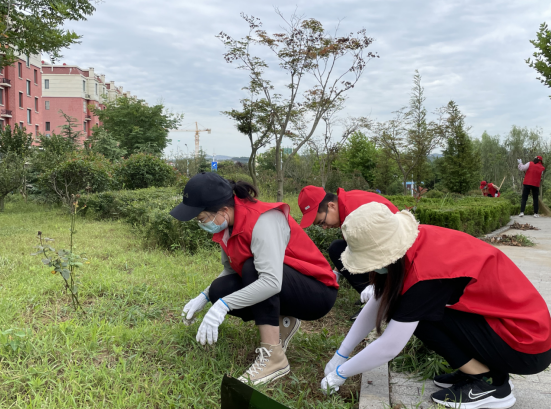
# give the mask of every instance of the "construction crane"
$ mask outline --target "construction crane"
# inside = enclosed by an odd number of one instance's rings
[[[205,130],[209,134],[211,133],[211,129],[199,129],[198,126],[197,122],[195,122],[196,126],[196,130],[190,129],[184,129],[174,130],[170,132],[195,132],[195,156],[196,158],[199,154],[199,133],[201,132],[205,132]]]

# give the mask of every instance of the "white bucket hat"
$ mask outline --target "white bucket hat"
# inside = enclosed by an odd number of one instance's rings
[[[342,226],[342,233],[348,245],[341,256],[344,267],[352,274],[365,273],[388,266],[403,256],[416,240],[418,233],[418,223],[413,215],[406,210],[393,214],[386,205],[376,202],[372,202],[361,206],[347,216]]]

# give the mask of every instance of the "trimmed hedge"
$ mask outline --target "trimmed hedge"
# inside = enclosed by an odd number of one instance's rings
[[[110,191],[84,196],[81,200],[90,216],[100,219],[122,219],[133,225],[143,236],[148,246],[169,249],[181,249],[192,252],[202,247],[216,246],[211,240],[211,235],[200,229],[195,221],[180,222],[170,216],[169,211],[181,201],[180,189],[176,187],[169,188],[152,188],[136,190]],[[454,229],[476,236],[490,232],[504,225],[509,221],[511,214],[520,211],[508,201],[500,198],[463,197],[458,199],[442,198],[423,198],[414,210],[417,219],[423,224],[430,224]],[[324,230],[313,225],[305,231],[327,258],[326,251],[333,240],[343,238],[339,229]],[[387,196],[400,209],[415,206],[415,200],[408,196]],[[531,207],[527,207],[526,214],[530,214]]]

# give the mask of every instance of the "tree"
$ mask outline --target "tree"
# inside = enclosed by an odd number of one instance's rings
[[[106,103],[105,108],[91,107],[92,111],[103,125],[99,126],[109,133],[119,144],[119,148],[126,150],[126,157],[139,152],[160,155],[168,143],[168,134],[169,130],[177,128],[183,119],[183,114],[176,114],[166,111],[162,103],[150,107],[142,100],[122,96],[115,100]]]
[[[65,119],[66,123],[58,127],[62,129],[61,130],[60,135],[64,137],[68,141],[70,142],[69,145],[71,148],[71,150],[75,150],[77,147],[80,141],[83,137],[83,132],[74,130],[80,125],[77,125],[77,119],[65,113],[61,110],[59,110],[60,115]]]
[[[247,71],[251,82],[265,98],[273,114],[276,128],[275,139],[275,161],[278,181],[277,200],[282,202],[285,169],[291,159],[311,138],[326,112],[342,101],[347,93],[357,82],[363,73],[368,60],[378,56],[370,52],[364,55],[365,51],[374,42],[372,38],[367,37],[365,30],[359,31],[356,36],[352,34],[342,37],[333,36],[326,31],[320,22],[314,19],[305,19],[293,14],[290,19],[285,19],[276,8],[277,14],[282,18],[285,26],[283,32],[270,34],[263,29],[260,19],[241,14],[249,27],[249,34],[241,39],[235,39],[223,32],[217,36],[226,46],[225,60],[229,63],[238,62],[238,68]],[[252,52],[255,46],[267,49],[287,76],[288,82],[284,84],[272,80],[269,76],[281,74],[271,70],[266,60]],[[293,143],[293,152],[283,162],[281,149],[284,138],[290,138]]]
[[[63,28],[65,21],[73,21],[84,20],[96,10],[91,1],[87,0],[3,0],[0,4],[0,49],[5,53],[0,61],[0,67],[9,66],[15,62],[20,54],[27,55],[46,53],[50,55],[52,62],[61,57],[60,50],[78,42],[80,36],[74,32]]]
[[[361,131],[356,131],[352,133],[347,142],[339,152],[339,156],[335,164],[338,169],[346,173],[352,173],[358,170],[371,188],[373,185],[375,175],[374,170],[376,166],[377,151],[375,146]]]
[[[534,61],[529,58],[525,61],[530,67],[535,69],[540,76],[536,78],[542,83],[551,88],[551,32],[546,23],[542,23],[538,32],[536,40],[530,40],[530,43],[538,50],[533,53]]]
[[[373,188],[379,189],[384,194],[389,194],[389,187],[394,183],[400,180],[400,171],[395,162],[391,159],[391,155],[386,149],[382,148],[377,150],[376,163],[375,169],[373,171],[374,175]]]
[[[450,101],[446,107],[442,108],[442,112],[444,116],[443,132],[447,140],[447,146],[443,153],[442,170],[442,174],[444,185],[452,192],[464,194],[476,186],[480,176],[480,159],[467,132],[464,121],[465,117],[460,111],[457,105],[454,101]]]
[[[12,129],[10,125],[6,125],[4,129],[0,129],[0,155],[6,155],[10,152],[21,158],[25,158],[29,156],[31,147],[33,142],[33,137],[32,133],[26,133],[24,128],[19,127],[17,125]]]
[[[21,186],[24,180],[25,167],[24,166],[24,159],[12,152],[8,152],[7,154],[3,154],[0,158],[0,212],[4,212],[4,201],[6,196],[11,192]]]
[[[402,175],[403,189],[405,195],[407,191],[407,182],[413,175],[414,170],[420,166],[434,149],[441,146],[444,138],[439,124],[433,121],[427,122],[427,114],[424,105],[425,98],[424,89],[421,85],[421,76],[417,70],[414,76],[414,85],[411,90],[409,107],[398,110],[394,118],[384,123],[378,123],[373,127],[374,137],[377,146],[385,150],[398,167]]]
[[[497,135],[493,136],[484,131],[480,140],[474,140],[474,147],[478,150],[481,161],[481,175],[482,179],[499,185],[504,177],[511,174],[512,169],[510,169],[508,163],[507,164],[508,154],[507,149],[501,144],[500,137]]]
[[[94,127],[92,135],[89,139],[90,149],[92,152],[101,154],[111,161],[118,161],[127,154],[125,150],[120,148],[118,142],[103,128],[98,127]]]
[[[254,185],[258,186],[256,171],[256,158],[259,150],[269,144],[273,138],[274,128],[274,117],[269,102],[263,98],[258,98],[258,92],[253,83],[246,89],[250,91],[250,98],[241,100],[242,107],[242,111],[234,109],[230,111],[221,112],[236,121],[236,127],[239,132],[247,136],[251,147],[251,151],[248,162],[248,169]]]

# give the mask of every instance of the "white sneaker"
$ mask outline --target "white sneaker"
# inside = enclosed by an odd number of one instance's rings
[[[539,214],[535,213],[533,216],[533,217],[538,218],[540,217]]]
[[[522,211],[519,215],[519,217],[523,217],[524,215],[524,214]]]

